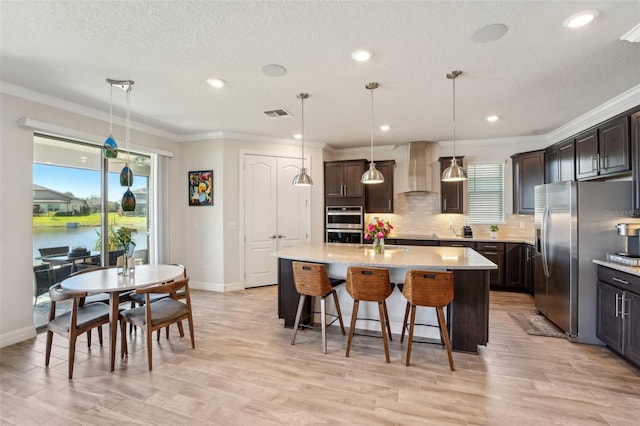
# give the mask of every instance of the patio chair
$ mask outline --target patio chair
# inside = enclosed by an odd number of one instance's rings
[[[68,253],[69,251],[69,246],[60,246],[56,247],[52,247],[40,248],[38,249],[41,256],[45,256],[64,255]]]
[[[35,283],[34,290],[34,308],[36,307],[39,296],[48,292],[50,287],[68,277],[72,272],[73,264],[65,264],[59,267],[51,268],[45,264],[43,269],[43,265],[34,266]]]

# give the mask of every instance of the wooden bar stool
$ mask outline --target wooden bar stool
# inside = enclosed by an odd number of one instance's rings
[[[347,273],[347,279],[346,288],[348,292],[354,300],[354,305],[352,313],[350,328],[346,352],[346,356],[349,356],[351,344],[354,333],[356,323],[359,304],[360,301],[366,301],[377,302],[378,305],[381,329],[385,352],[386,362],[390,363],[388,340],[392,340],[388,314],[385,300],[392,292],[393,288],[390,282],[388,269],[375,268],[357,267],[349,266]]]
[[[416,310],[417,306],[433,307],[436,309],[441,339],[446,347],[451,371],[454,371],[454,367],[448,330],[444,315],[443,307],[449,304],[453,299],[454,294],[453,279],[453,273],[449,272],[435,272],[429,271],[409,270],[407,272],[402,292],[407,301],[401,337],[401,342],[403,341],[409,315],[411,313],[406,360],[406,365],[410,365],[410,359],[415,322]]]
[[[293,328],[293,333],[291,345],[294,344],[298,328],[300,324],[301,315],[304,305],[307,296],[314,297],[321,297],[321,316],[322,338],[322,352],[327,354],[326,326],[326,315],[337,317],[338,318],[343,336],[345,331],[338,299],[337,294],[328,277],[327,271],[325,266],[321,264],[310,263],[294,261],[292,262],[294,279],[296,289],[300,296],[299,303]],[[329,295],[333,295],[334,301],[338,315],[326,314],[326,299]],[[315,314],[312,307],[311,315]],[[329,325],[330,325],[336,320],[334,319]]]

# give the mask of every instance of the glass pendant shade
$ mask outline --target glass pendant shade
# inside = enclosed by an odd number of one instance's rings
[[[295,176],[292,181],[292,186],[299,186],[306,187],[314,185],[312,179],[306,172],[306,168],[304,166],[305,157],[304,156],[304,99],[306,99],[310,96],[306,93],[301,93],[297,95],[297,98],[301,100],[301,118],[302,126],[301,134],[302,156],[302,166],[300,169],[300,173]]]
[[[136,205],[136,200],[134,195],[131,191],[129,187],[126,192],[124,194],[121,201],[122,209],[122,210],[126,212],[130,212],[135,211]]]
[[[132,186],[133,182],[133,174],[132,169],[128,167],[128,163],[122,170],[120,174],[120,185],[128,187]]]
[[[376,82],[370,82],[364,87],[370,91],[371,95],[371,157],[370,168],[362,175],[361,179],[361,183],[366,184],[376,184],[384,182],[384,176],[380,171],[376,169],[374,161],[374,135],[373,124],[374,120],[373,115],[373,90],[379,87],[379,84]]]
[[[364,173],[361,178],[361,182],[365,184],[375,184],[384,182],[384,176],[380,171],[376,169],[375,164],[371,161],[369,170]]]
[[[442,174],[442,181],[449,182],[455,182],[462,181],[467,179],[467,174],[465,170],[458,165],[454,157],[451,161],[451,165],[444,170]]]
[[[107,158],[113,159],[117,158],[118,152],[118,146],[115,140],[112,135],[108,136],[104,143],[103,150],[104,156]]]

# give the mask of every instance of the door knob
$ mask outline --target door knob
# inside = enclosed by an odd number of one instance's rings
[[[278,238],[286,238],[286,236],[282,235],[281,236],[279,233]]]
[[[275,235],[273,235],[268,238],[274,239],[278,237],[274,234]]]

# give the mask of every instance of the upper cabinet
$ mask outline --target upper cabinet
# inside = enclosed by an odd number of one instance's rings
[[[548,147],[545,151],[545,183],[552,183],[564,181],[571,181],[575,180],[575,169],[574,165],[575,161],[574,139],[573,138],[561,142]]]
[[[524,153],[516,154],[512,156],[513,170],[513,214],[534,214],[534,186],[544,184],[545,165],[544,162],[545,152],[541,150]]]
[[[631,115],[631,143],[632,159],[633,181],[632,207],[634,211],[633,217],[640,217],[640,110]]]
[[[384,175],[384,182],[379,184],[373,184],[365,185],[365,212],[370,213],[393,213],[394,177],[395,160],[386,160],[384,161],[375,161],[375,167]],[[370,166],[367,164],[367,168]]]
[[[631,152],[629,138],[629,116],[624,116],[607,121],[597,128],[585,132],[577,136],[575,142],[576,179],[581,180],[627,172],[631,169]]]
[[[441,213],[455,213],[460,214],[464,213],[464,181],[454,182],[443,182],[442,179],[440,188],[441,192]],[[440,175],[451,163],[452,157],[440,157],[439,160],[441,168]],[[456,162],[461,168],[463,165],[463,157],[456,157]]]
[[[351,203],[356,203],[353,205],[360,205],[364,203],[365,191],[364,185],[360,181],[362,175],[365,171],[366,164],[366,160],[329,161],[324,163],[324,173],[325,197],[327,204],[334,203],[338,205],[347,205],[342,202]]]

